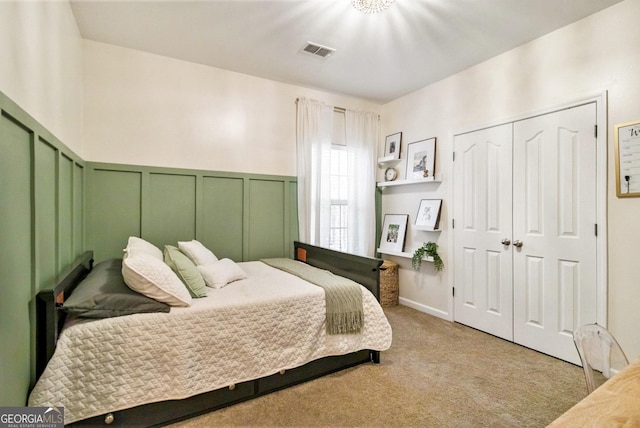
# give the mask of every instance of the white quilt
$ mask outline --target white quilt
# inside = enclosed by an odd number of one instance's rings
[[[342,335],[326,335],[324,290],[301,279],[260,262],[239,263],[249,278],[232,283],[221,289],[209,289],[207,298],[194,299],[190,308],[172,308],[170,313],[139,314],[93,321],[82,321],[69,324],[60,335],[55,353],[29,396],[28,406],[64,406],[66,424],[91,417],[152,402],[183,398],[276,373],[282,369],[291,369],[325,356],[344,354],[364,349],[383,351],[391,346],[391,328],[380,306],[371,293],[363,287],[364,327],[360,334]]]

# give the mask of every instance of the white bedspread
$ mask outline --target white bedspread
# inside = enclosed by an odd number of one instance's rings
[[[363,287],[364,327],[360,334],[342,335],[326,335],[324,292],[321,288],[259,262],[247,262],[238,264],[247,274],[247,279],[232,283],[221,289],[209,289],[207,298],[194,299],[190,308],[172,308],[170,313],[140,314],[93,321],[76,322],[67,326],[61,334],[54,354],[30,395],[28,406],[64,406],[66,423],[152,402],[183,398],[276,373],[282,369],[294,368],[321,357],[344,354],[364,349],[384,351],[391,346],[391,328],[380,306],[370,292]]]

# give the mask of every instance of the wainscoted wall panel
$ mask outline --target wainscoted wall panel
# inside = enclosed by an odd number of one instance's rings
[[[293,241],[298,239],[299,229],[298,217],[297,198],[297,182],[290,182],[289,185],[289,204],[288,202],[289,210],[289,236],[291,237],[289,240],[289,254],[294,254],[294,248]]]
[[[23,405],[30,378],[30,330],[29,307],[32,295],[32,282],[31,267],[32,253],[31,214],[32,210],[31,197],[31,151],[33,134],[3,112],[0,122],[0,184],[0,205],[3,209],[0,218],[0,236],[5,250],[0,260],[2,298],[0,304],[0,359],[3,365],[0,375],[0,402],[3,406],[16,405]]]
[[[60,262],[61,266],[68,266],[75,258],[72,252],[73,238],[73,161],[63,154],[60,159],[60,164],[59,185],[58,189],[59,195],[59,248]]]
[[[0,210],[0,232],[1,244],[6,250],[0,260],[0,288],[3,294],[0,304],[0,359],[2,366],[0,373],[0,406],[22,406],[26,404],[27,394],[35,379],[35,333],[34,329],[35,297],[39,290],[55,284],[58,272],[66,268],[84,249],[83,222],[84,164],[82,160],[6,96],[0,92]]]
[[[216,254],[224,255],[233,260],[240,260],[244,259],[243,252],[244,232],[243,228],[244,220],[241,214],[244,210],[244,178],[233,178],[209,176],[204,176],[203,180],[202,217],[200,221],[197,236],[201,237],[203,242],[210,242],[210,249]]]
[[[260,180],[251,180],[249,187],[249,259],[254,260],[267,257],[283,257],[288,254],[288,242],[282,239],[288,234],[289,229],[287,225],[289,215],[289,211],[286,207],[289,193],[285,191],[284,183],[280,181]]]
[[[73,199],[73,247],[75,256],[79,255],[77,248],[84,248],[85,236],[85,218],[84,214],[85,210],[84,196],[85,188],[85,171],[84,166],[74,162],[73,190],[74,188]]]
[[[94,257],[100,256],[102,260],[109,258],[120,258],[128,236],[141,236],[141,213],[142,175],[140,171],[135,172],[104,169],[95,169],[88,166],[87,177],[87,191],[86,200],[93,206],[88,213],[89,221],[88,228],[90,237],[91,247],[94,251]]]
[[[97,262],[109,258],[121,256],[128,237],[132,235],[142,237],[160,248],[167,244],[177,245],[177,241],[197,239],[210,249],[220,258],[230,258],[236,261],[255,260],[264,257],[293,256],[292,240],[297,239],[296,177],[248,174],[87,162],[87,227],[90,246]]]
[[[38,204],[37,215],[35,226],[35,239],[37,244],[40,280],[40,288],[47,288],[55,286],[55,281],[58,270],[57,227],[58,216],[57,211],[57,182],[50,177],[57,177],[57,160],[59,155],[56,147],[40,137],[38,144],[35,145],[35,184],[36,200]]]
[[[164,244],[171,244],[175,245],[177,241],[190,239],[195,236],[196,216],[196,176],[154,172],[149,175],[149,212],[143,212],[143,216],[147,221],[143,222],[142,234],[155,243],[162,249]]]

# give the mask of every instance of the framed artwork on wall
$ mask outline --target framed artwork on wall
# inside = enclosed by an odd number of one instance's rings
[[[420,203],[417,215],[416,214],[415,225],[422,228],[436,230],[439,226],[440,215],[442,200],[440,199],[422,199]]]
[[[386,137],[385,141],[384,158],[395,159],[400,159],[400,155],[402,134],[401,131],[397,133],[393,134]]]
[[[408,215],[404,214],[385,214],[384,219],[381,238],[379,246],[381,251],[401,252],[403,251],[408,219]]]
[[[618,197],[640,197],[640,121],[631,122],[615,125],[614,129],[615,143],[616,191]]]
[[[413,179],[434,177],[435,169],[436,137],[423,140],[408,144],[407,149],[407,156],[406,179]]]

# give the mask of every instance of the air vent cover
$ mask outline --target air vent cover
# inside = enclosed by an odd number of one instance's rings
[[[315,43],[311,42],[307,42],[307,44],[303,47],[302,51],[306,53],[320,57],[325,58],[329,56],[336,51],[335,49]]]

